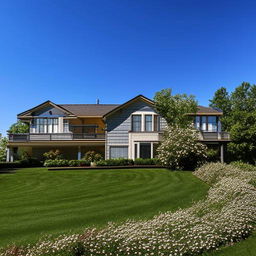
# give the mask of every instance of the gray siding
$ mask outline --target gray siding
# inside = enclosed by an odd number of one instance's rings
[[[128,141],[129,136],[128,133],[131,129],[131,114],[135,112],[136,111],[142,111],[146,112],[148,111],[152,112],[152,111],[156,113],[153,107],[148,104],[142,101],[137,101],[107,118],[106,123],[107,128],[106,133],[106,158],[110,158],[109,150],[109,146],[114,145],[120,145],[127,146],[129,142]]]
[[[35,116],[48,117],[61,117],[65,116],[64,112],[63,112],[60,110],[56,108],[49,106],[46,107],[38,111],[36,111],[32,114]],[[51,112],[53,114],[50,114],[50,110]]]

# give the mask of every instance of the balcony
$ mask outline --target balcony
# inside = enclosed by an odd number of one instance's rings
[[[199,136],[199,140],[202,141],[228,141],[232,140],[230,138],[230,134],[227,132],[207,132],[203,131],[205,132],[200,131]]]
[[[41,133],[43,134],[35,133],[25,133],[23,134],[9,134],[9,141],[12,142],[19,142],[40,141],[63,141],[88,140],[105,140],[105,133]]]

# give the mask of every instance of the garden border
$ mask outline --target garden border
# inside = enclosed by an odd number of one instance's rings
[[[162,168],[166,169],[167,168],[159,165],[128,165],[126,166],[88,166],[70,167],[49,167],[48,169],[49,171],[66,170],[75,170],[73,169],[80,170],[85,170],[106,169],[128,169],[149,168]]]

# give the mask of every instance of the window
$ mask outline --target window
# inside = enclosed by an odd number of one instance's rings
[[[154,131],[159,131],[160,129],[160,121],[159,123],[160,119],[158,115],[154,115]]]
[[[58,119],[56,118],[38,118],[34,120],[35,128],[35,132],[38,133],[57,133],[58,131]]]
[[[201,129],[202,131],[206,131],[207,129],[207,117],[206,116],[202,116],[201,119]]]
[[[200,116],[196,116],[195,119],[195,127],[196,129],[200,129]]]
[[[132,131],[141,131],[141,115],[132,115]]]
[[[195,119],[195,128],[200,129],[203,131],[216,132],[217,132],[218,128],[218,120],[217,116],[196,116]]]
[[[208,116],[208,131],[215,132],[217,132],[217,117],[215,116]]]
[[[152,131],[152,115],[145,115],[145,131]]]
[[[69,131],[69,121],[65,119],[63,121],[63,131],[64,133],[68,133]]]
[[[110,159],[121,158],[123,158],[127,159],[128,157],[128,146],[110,146]]]

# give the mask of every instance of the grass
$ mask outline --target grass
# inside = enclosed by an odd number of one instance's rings
[[[203,256],[246,256],[256,256],[256,233],[254,233],[254,234],[245,240],[244,240],[233,245],[233,246],[221,248],[217,251],[210,252],[208,253],[204,253]]]
[[[174,172],[163,169],[142,169],[120,170],[85,170],[49,171],[43,168],[20,169],[16,174],[0,174],[0,247],[12,243],[21,244],[34,242],[43,235],[51,234],[56,235],[71,232],[81,232],[85,227],[104,226],[110,221],[120,222],[130,218],[136,219],[143,218],[149,218],[161,211],[175,210],[181,207],[188,207],[195,201],[203,198],[208,190],[208,186],[195,177],[189,172]]]

